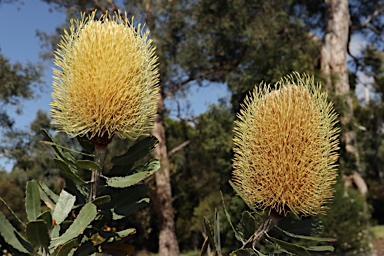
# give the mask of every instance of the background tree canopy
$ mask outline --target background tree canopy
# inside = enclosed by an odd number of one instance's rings
[[[384,225],[384,173],[383,169],[384,153],[383,139],[384,45],[384,5],[383,1],[347,0],[306,1],[220,0],[170,1],[166,0],[124,1],[57,0],[42,0],[56,11],[66,13],[68,19],[80,16],[79,11],[126,11],[129,16],[133,15],[138,22],[146,23],[159,55],[161,87],[160,109],[154,132],[161,142],[155,154],[161,160],[162,168],[150,182],[151,205],[126,221],[125,226],[137,228],[138,232],[132,239],[138,251],[158,252],[162,255],[174,255],[199,250],[206,235],[203,225],[203,217],[213,218],[215,208],[222,209],[220,194],[222,190],[229,211],[234,214],[246,207],[227,183],[231,176],[232,142],[232,126],[243,99],[253,87],[263,81],[273,83],[293,71],[309,73],[324,84],[341,118],[342,138],[339,182],[336,187],[336,197],[327,216],[321,216],[327,235],[339,239],[334,245],[339,255],[368,253],[370,241],[376,241],[379,237],[369,233],[368,226]],[[57,193],[64,184],[51,160],[52,154],[46,146],[40,143],[39,128],[52,129],[47,113],[39,111],[29,130],[14,129],[12,119],[6,110],[8,105],[22,106],[22,101],[35,95],[34,85],[39,83],[42,71],[40,65],[12,63],[0,54],[0,124],[1,132],[0,156],[12,159],[15,163],[10,173],[2,172],[0,176],[0,197],[9,202],[21,218],[25,218],[23,203],[25,182],[31,178],[44,179]],[[324,51],[327,47],[327,34],[331,32],[332,14],[343,4],[348,7],[346,41],[340,49],[349,59],[345,61],[348,93],[337,94],[342,75],[336,72],[326,73],[324,67]],[[228,103],[223,99],[219,104],[210,106],[206,113],[196,116],[189,115],[187,110],[181,108],[177,118],[170,118],[170,111],[163,102],[169,98],[181,103],[192,87],[205,86],[215,86],[217,82],[226,84],[232,96]],[[39,31],[38,35],[42,41],[41,57],[50,58],[63,28],[59,27],[54,35]],[[222,245],[224,253],[236,247],[236,242],[222,213]],[[363,38],[365,47],[360,53],[352,55],[351,42],[355,35]],[[131,142],[116,140],[109,150],[121,153]],[[75,141],[57,133],[56,138],[63,144],[74,147],[78,147]],[[357,84],[366,88],[365,100],[359,100],[355,92]],[[371,78],[373,83],[363,84],[362,75]],[[368,193],[361,194],[361,184],[367,184]],[[7,212],[6,208],[0,203],[0,211]],[[0,6],[12,2],[0,0]],[[341,117],[348,117],[345,122]],[[334,55],[335,61],[339,55]]]

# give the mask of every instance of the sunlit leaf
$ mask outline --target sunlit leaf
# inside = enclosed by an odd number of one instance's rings
[[[52,214],[52,218],[55,222],[57,226],[60,224],[65,220],[72,209],[77,198],[64,190],[62,190],[60,194],[60,196],[58,202],[57,202]]]
[[[101,196],[96,198],[91,202],[97,206],[101,206],[106,204],[110,202],[111,201],[111,197],[108,195],[103,195],[105,196]]]
[[[76,163],[77,166],[82,169],[89,170],[95,169],[100,171],[101,170],[103,169],[96,163],[92,161],[88,160],[77,160]]]
[[[122,177],[116,177],[108,178],[107,181],[107,185],[117,188],[125,188],[136,184],[140,182],[150,176],[154,173],[160,168],[160,164],[158,160],[154,160],[149,163],[148,163],[146,167],[146,171],[141,172],[133,174],[128,176]]]
[[[95,205],[89,202],[90,203],[85,204],[80,211],[77,217],[68,229],[62,235],[51,242],[51,246],[54,246],[61,245],[76,237],[84,232],[84,231],[88,226],[95,218],[97,214],[97,209]]]

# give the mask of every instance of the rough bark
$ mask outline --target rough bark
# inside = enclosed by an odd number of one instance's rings
[[[355,170],[350,171],[360,171],[360,161],[356,140],[356,132],[348,127],[353,117],[353,101],[350,89],[347,64],[347,52],[349,40],[350,16],[348,0],[325,0],[326,8],[326,30],[324,34],[321,52],[321,68],[327,79],[325,87],[328,91],[333,90],[336,96],[339,96],[345,104],[345,110],[341,116],[341,124],[345,128],[341,139],[344,143],[346,152],[352,154],[355,159]]]
[[[160,224],[159,245],[159,255],[170,256],[174,256],[179,255],[179,248],[175,230],[174,215],[174,210],[172,204],[172,194],[170,176],[169,160],[167,150],[163,114],[165,109],[163,96],[161,97],[158,104],[158,113],[155,120],[153,135],[157,137],[159,141],[159,143],[155,149],[156,158],[159,159],[161,166],[159,170],[155,173],[156,193],[154,203],[159,219]]]

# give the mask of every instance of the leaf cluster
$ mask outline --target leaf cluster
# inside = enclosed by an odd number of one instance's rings
[[[147,155],[157,143],[157,139],[153,137],[147,137],[130,147],[126,153],[112,158],[112,168],[104,174],[100,191],[95,199],[90,200],[89,194],[91,182],[83,179],[79,174],[79,170],[103,170],[96,162],[89,160],[76,160],[72,153],[87,155],[91,155],[93,150],[92,144],[86,138],[78,138],[79,142],[83,147],[84,152],[76,151],[61,145],[44,130],[41,131],[46,139],[44,143],[50,145],[55,153],[54,162],[66,180],[66,187],[58,195],[42,182],[32,180],[27,182],[25,204],[27,219],[26,223],[19,219],[11,208],[7,206],[12,215],[17,221],[22,230],[20,233],[9,221],[1,211],[0,214],[0,234],[14,255],[65,255],[95,255],[102,251],[104,255],[114,255],[118,253],[131,254],[135,248],[125,241],[137,231],[133,228],[121,230],[111,229],[110,225],[122,219],[148,204],[150,200],[146,197],[147,187],[141,182],[159,169],[159,161],[151,160],[144,164],[133,167],[135,163]]]
[[[271,251],[266,253],[276,253],[283,252],[289,254],[300,255],[311,255],[311,252],[325,252],[334,251],[334,247],[327,245],[315,245],[321,242],[335,242],[337,239],[330,238],[314,237],[323,231],[323,227],[320,221],[312,219],[301,220],[292,215],[280,221],[257,211],[251,208],[251,211],[244,211],[240,220],[237,225],[233,224],[232,219],[225,206],[223,197],[224,212],[228,221],[234,232],[236,239],[241,242],[241,247],[231,252],[230,255],[255,255],[257,256],[266,255],[257,249],[257,244],[262,241],[268,244]],[[207,238],[204,244],[200,255],[204,255],[207,251],[207,244],[210,244],[212,248],[212,255],[221,255],[221,249],[217,239],[220,235],[220,229],[216,226],[219,222],[218,215],[216,212],[216,218],[212,227],[208,219],[204,218],[204,223],[207,234]],[[236,190],[235,184],[231,183],[232,187]]]

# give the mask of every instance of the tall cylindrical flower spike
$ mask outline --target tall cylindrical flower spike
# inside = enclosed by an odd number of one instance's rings
[[[315,84],[312,77],[295,73],[291,76],[286,77],[276,84],[276,89],[272,91],[269,85],[262,84],[254,89],[253,93],[245,99],[234,128],[234,139],[233,180],[244,200],[252,207],[285,216],[290,212],[299,215],[314,215],[325,212],[327,202],[334,196],[332,187],[337,176],[337,164],[339,144],[338,138],[339,128],[335,127],[337,117],[332,104],[327,101],[327,94],[321,91],[321,85]]]
[[[58,68],[53,70],[53,89],[51,107],[52,124],[56,125],[59,131],[65,131],[69,136],[87,135],[97,143],[108,142],[115,135],[124,138],[135,139],[140,136],[149,134],[153,126],[153,118],[156,113],[159,93],[157,59],[154,46],[149,38],[149,32],[144,32],[140,24],[136,27],[127,19],[115,13],[114,15],[105,14],[95,21],[95,12],[87,16],[83,14],[81,20],[72,20],[70,30],[65,32],[54,55],[54,63]]]

